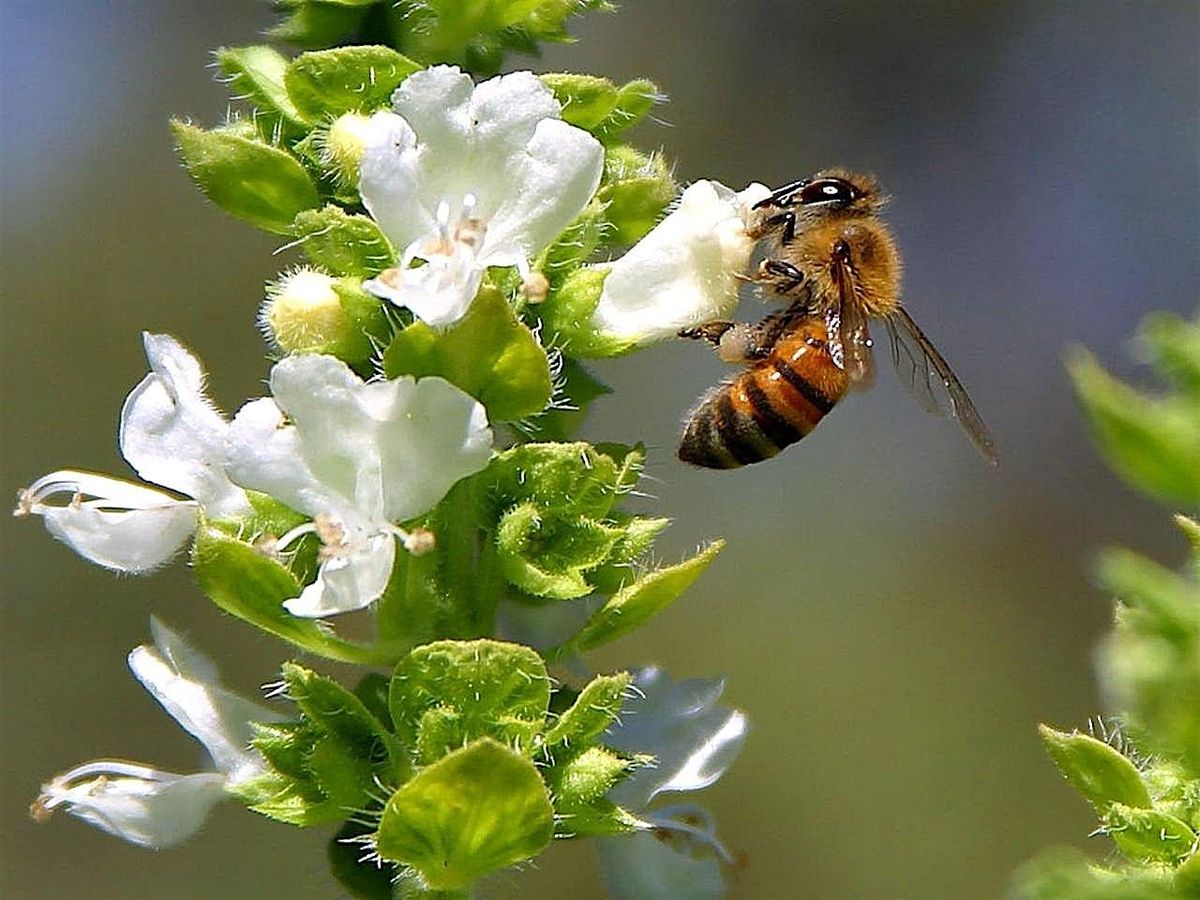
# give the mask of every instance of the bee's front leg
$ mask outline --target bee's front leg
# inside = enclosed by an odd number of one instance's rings
[[[762,285],[775,294],[785,296],[794,294],[805,281],[805,276],[802,270],[787,261],[775,258],[765,258],[760,262],[757,273],[752,280],[757,284]]]

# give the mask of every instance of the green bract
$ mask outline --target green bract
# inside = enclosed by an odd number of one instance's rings
[[[532,761],[489,739],[481,739],[447,755],[423,770],[390,797],[382,815],[376,846],[381,858],[414,868],[432,890],[463,888],[484,875],[532,857],[548,846],[553,834],[553,809],[546,789]]]
[[[440,375],[484,403],[492,421],[512,421],[540,412],[550,400],[552,385],[546,354],[530,330],[519,321],[499,291],[484,286],[464,318],[443,332],[418,321],[398,334],[384,353],[383,369],[387,377]]]
[[[553,73],[540,76],[543,82],[552,89],[563,108],[563,118],[570,123],[589,131],[603,142],[609,143],[621,132],[642,120],[662,98],[655,84],[645,79],[631,81],[619,87],[607,79],[589,75],[568,73]]]
[[[288,97],[302,116],[310,123],[330,119],[350,110],[370,112],[387,105],[392,93],[404,78],[422,67],[396,51],[384,46],[352,46],[301,54],[288,65],[283,77]]]
[[[207,197],[227,212],[265,230],[280,234],[289,234],[291,223],[299,212],[317,206],[319,200],[317,190],[305,169],[293,156],[271,145],[228,131],[208,131],[176,120],[172,125],[180,155],[190,175]]]
[[[217,606],[237,617],[304,650],[327,658],[349,662],[376,663],[393,659],[397,650],[382,643],[369,646],[338,638],[326,627],[313,620],[294,617],[282,608],[283,601],[299,595],[303,585],[287,566],[265,555],[256,548],[219,528],[206,524],[198,530],[193,555],[193,565],[200,587]]]
[[[219,48],[214,54],[217,66],[227,79],[232,93],[249,101],[256,110],[256,120],[266,126],[262,131],[265,137],[269,137],[276,126],[290,132],[303,131],[308,123],[289,95],[284,81],[289,62],[282,54],[270,47],[259,45],[239,48]]]
[[[292,225],[292,232],[296,237],[295,244],[313,264],[335,274],[368,278],[395,264],[395,251],[373,220],[365,216],[349,214],[338,206],[328,205],[319,210],[304,210],[297,215]]]

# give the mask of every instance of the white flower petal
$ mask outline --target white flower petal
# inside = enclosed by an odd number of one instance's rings
[[[603,147],[585,131],[561,121],[561,109],[551,90],[530,72],[516,72],[473,86],[470,77],[454,67],[437,66],[412,74],[393,95],[395,114],[375,114],[360,170],[360,191],[368,210],[395,245],[411,255],[427,259],[447,254],[444,245],[455,233],[439,230],[437,210],[446,203],[450,224],[467,220],[478,222],[469,229],[485,232],[478,250],[481,265],[524,266],[582,210],[598,186],[603,164]],[[411,302],[399,301],[418,311]]]
[[[212,680],[195,675],[212,675],[212,667],[201,665],[195,674],[177,667],[181,664],[191,667],[195,661],[194,653],[180,637],[159,623],[155,637],[164,641],[165,647],[143,645],[130,652],[127,662],[136,677],[178,723],[205,746],[219,771],[235,782],[259,773],[262,765],[261,757],[248,747],[252,732],[250,723],[280,721],[283,717],[274,711],[225,690]]]
[[[603,169],[604,152],[599,142],[588,133],[555,118],[540,121],[526,148],[509,153],[502,170],[505,190],[492,192],[479,189],[481,216],[490,220],[480,255],[484,265],[522,265],[550,244],[588,203],[598,187]],[[482,203],[493,196],[501,198],[490,216]]]
[[[404,378],[393,381],[398,397],[392,421],[377,433],[384,475],[383,490],[388,521],[404,521],[421,514],[433,507],[457,481],[486,467],[490,458],[493,437],[484,407],[460,389],[439,377],[428,377],[415,381]]]
[[[149,571],[168,562],[194,532],[197,524],[197,503],[182,501],[162,492],[118,479],[87,472],[64,470],[44,476],[27,489],[21,510],[40,515],[49,531],[86,559],[116,571],[138,573]],[[66,495],[65,505],[50,505],[46,499],[56,495]]]
[[[639,832],[632,834],[598,839],[597,843],[607,894],[614,900],[715,900],[725,896],[725,886],[717,854],[694,855],[691,848],[674,835],[657,832]]]
[[[143,333],[143,340],[151,371],[128,395],[121,413],[119,441],[123,455],[143,479],[179,491],[204,503],[210,514],[218,517],[248,512],[249,508],[242,491],[231,484],[222,470],[223,446],[227,424],[204,393],[204,373],[197,359],[171,336]]]
[[[439,254],[431,256],[427,264],[397,272],[398,283],[377,278],[363,282],[363,289],[373,295],[409,309],[426,324],[439,328],[447,327],[463,317],[479,288],[485,270],[472,254],[460,251],[449,255]]]
[[[369,120],[366,140],[360,166],[360,191],[365,207],[386,235],[402,250],[413,240],[436,230],[436,203],[427,208],[418,201],[418,185],[416,136],[407,121],[394,113],[378,111]]]
[[[636,811],[643,809],[662,791],[687,791],[700,789],[717,781],[740,752],[748,727],[746,717],[738,711],[716,705],[725,685],[721,679],[694,679],[673,684],[661,670],[652,667],[636,673],[635,683],[644,696],[627,701],[622,712],[621,724],[612,726],[606,733],[604,743],[619,750],[651,754],[657,759],[654,767],[639,770],[611,791],[609,797],[616,803]]]
[[[476,142],[475,153],[479,168],[502,167],[505,161],[529,142],[543,121],[561,119],[561,107],[551,90],[530,71],[519,71],[484,81],[476,86],[469,102],[472,122],[471,138]],[[397,107],[401,116],[406,113]]]
[[[745,272],[755,244],[746,232],[751,206],[770,192],[757,183],[737,194],[718,182],[698,181],[684,191],[676,209],[621,258],[602,267],[609,270],[592,320],[598,329],[616,338],[644,344],[674,336],[680,328],[727,316],[738,302],[738,282],[734,273]]]
[[[297,510],[313,515],[339,511],[352,505],[351,498],[341,493],[341,489],[352,489],[352,476],[349,485],[330,486],[323,483],[311,472],[301,450],[301,436],[294,426],[285,424],[284,414],[271,398],[262,398],[245,404],[231,423],[227,447],[227,465],[231,478],[245,487],[266,493]]]
[[[381,596],[391,575],[396,553],[395,538],[390,534],[376,534],[364,541],[361,547],[351,550],[346,556],[332,558],[321,565],[316,580],[305,588],[299,597],[285,601],[283,605],[294,616],[320,618],[365,608]]]
[[[81,768],[110,769],[118,771],[142,771],[142,775],[119,775],[99,774],[93,779],[72,784],[57,780],[45,786],[37,804],[46,812],[63,805],[69,813],[108,833],[135,844],[154,849],[162,849],[179,844],[201,828],[216,802],[224,798],[225,777],[216,773],[177,775],[126,764],[93,763]]]
[[[475,87],[470,77],[455,66],[437,65],[414,73],[404,80],[393,94],[393,110],[411,126],[421,143],[436,145],[443,149],[447,149],[466,140],[475,126],[472,120],[471,100]]]

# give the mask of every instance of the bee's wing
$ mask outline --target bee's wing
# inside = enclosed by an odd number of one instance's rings
[[[898,306],[894,313],[883,319],[889,334],[893,361],[901,381],[925,411],[955,418],[982,455],[993,465],[998,462],[992,438],[965,389],[943,357],[923,333],[905,309]]]
[[[854,283],[848,268],[848,263],[839,257],[835,257],[833,268],[834,281],[838,295],[830,319],[828,330],[831,340],[831,356],[847,375],[850,389],[865,390],[874,385],[875,377],[867,317],[854,293]]]

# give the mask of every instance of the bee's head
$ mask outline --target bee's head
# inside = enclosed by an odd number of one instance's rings
[[[873,176],[853,173],[842,170],[827,170],[783,186],[755,205],[754,209],[785,209],[796,214],[798,219],[813,221],[842,217],[875,215],[887,201]]]

